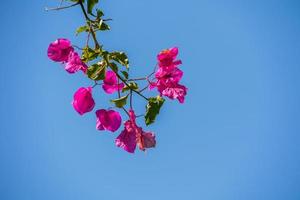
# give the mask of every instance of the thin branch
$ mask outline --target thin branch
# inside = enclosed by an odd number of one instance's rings
[[[103,83],[99,83],[96,81],[94,81],[94,85],[91,87],[93,88],[97,86],[98,85],[103,85]]]
[[[89,18],[84,6],[82,2],[82,0],[78,0],[80,1],[78,2],[82,10],[88,25],[90,30],[90,34],[91,33],[95,44],[95,48],[98,49],[100,48],[100,45],[96,38],[96,35],[90,23],[93,21]]]
[[[132,101],[132,90],[130,90],[130,106],[131,110],[133,110]]]
[[[82,10],[88,25],[89,25],[90,31],[92,35],[95,45],[96,49],[101,47],[100,46],[100,45],[98,41],[97,40],[96,35],[90,23],[93,21],[89,18],[89,17],[87,13],[83,4],[82,0],[79,0],[78,4],[79,2],[81,9]],[[144,99],[148,101],[149,99],[142,94],[137,91],[132,89],[124,79],[117,73],[116,72],[117,77],[129,88],[130,88],[130,90],[136,93],[140,96],[144,98]],[[109,63],[108,59],[104,57],[105,60],[108,64],[109,66]],[[113,70],[110,65],[109,67]]]
[[[129,84],[117,73],[116,72],[117,77],[129,88],[131,88],[129,89],[145,99],[146,100],[148,101],[149,99],[143,95],[138,91],[134,90],[129,86],[131,85],[127,85]],[[109,67],[112,69],[110,66]]]
[[[143,78],[138,78],[128,79],[128,81],[136,81],[147,80],[147,78],[145,77],[141,77]]]
[[[120,98],[121,94],[120,96],[119,83],[120,79],[119,78],[117,79],[118,91],[117,89],[118,93],[118,97]]]
[[[157,64],[156,64],[154,68],[152,73],[147,76],[147,80],[148,79],[156,72]]]
[[[123,107],[122,106],[123,111],[130,117],[130,115],[128,111]]]
[[[87,36],[86,45],[88,47],[90,36],[91,33],[89,32]]]
[[[80,50],[82,50],[84,49],[76,45],[71,45],[74,47]]]
[[[138,78],[128,79],[128,81],[136,81],[147,80],[156,72],[157,64],[154,68],[153,72],[145,77]]]
[[[56,11],[65,9],[73,7],[81,3],[78,3],[80,2],[67,6],[62,7],[60,6],[55,8],[51,8],[45,7],[45,10],[48,11]]]
[[[151,84],[148,84],[148,85],[143,88],[144,89],[139,90],[140,94],[141,93],[146,90],[149,86]]]
[[[130,117],[129,112],[123,107],[122,106],[123,111]],[[120,98],[121,97],[119,87],[117,91],[118,91],[118,98]],[[120,81],[118,77],[117,82],[118,87],[119,85],[119,81]]]
[[[59,7],[61,7],[64,1],[65,0],[61,0]]]
[[[97,85],[96,81],[92,87],[93,88],[97,86],[98,84]]]

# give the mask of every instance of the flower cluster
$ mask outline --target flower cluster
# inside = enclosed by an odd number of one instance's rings
[[[137,117],[143,116],[147,126],[153,123],[158,115],[165,101],[164,96],[170,99],[176,99],[183,104],[187,93],[187,88],[179,83],[184,73],[177,67],[182,64],[181,60],[177,60],[178,52],[178,48],[175,47],[161,51],[157,57],[157,63],[158,69],[151,74],[141,78],[131,78],[129,72],[129,63],[127,55],[123,52],[116,51],[110,52],[106,51],[99,43],[96,36],[96,31],[105,31],[110,29],[103,17],[103,12],[97,9],[97,14],[93,14],[93,6],[99,1],[93,1],[71,0],[76,3],[64,8],[80,5],[86,19],[86,25],[79,27],[76,33],[87,32],[88,34],[86,46],[82,48],[72,45],[68,39],[60,38],[51,43],[48,48],[47,55],[52,60],[64,64],[64,68],[70,75],[82,70],[84,76],[93,81],[93,86],[81,87],[74,93],[72,104],[76,112],[80,115],[84,115],[94,110],[96,104],[93,95],[93,91],[96,86],[102,86],[103,92],[110,95],[117,94],[117,98],[109,100],[115,105],[107,109],[102,107],[95,111],[96,118],[95,122],[97,130],[114,132],[118,131],[122,123],[122,119],[121,114],[115,109],[121,109],[129,117],[124,123],[124,128],[115,140],[115,145],[130,153],[134,153],[137,147],[142,151],[156,146],[156,138],[154,133],[146,131],[140,126],[138,126],[136,121]],[[147,101],[145,114],[136,116],[132,100],[135,94]],[[143,92],[155,88],[160,92],[156,97],[146,97]],[[94,49],[88,44],[91,37],[94,42]],[[146,84],[140,90],[140,84],[136,81],[142,81],[142,84]],[[76,52],[74,48],[80,49],[81,53]],[[87,9],[85,9],[85,3],[87,3]],[[128,104],[128,98],[130,98],[130,102]]]
[[[87,67],[85,63],[81,61],[80,57],[77,52],[75,52],[73,47],[72,46],[70,41],[66,39],[62,38],[60,38],[50,44],[48,48],[48,57],[52,60],[56,62],[66,63],[65,64],[65,70],[69,73],[74,73],[80,70],[81,70],[85,73],[86,73]]]
[[[157,57],[158,61],[159,69],[156,71],[155,76],[157,80],[156,82],[151,82],[150,85],[151,88],[157,87],[157,88],[161,95],[169,97],[171,99],[178,99],[179,103],[184,103],[185,96],[187,93],[187,89],[184,85],[180,85],[179,82],[183,76],[183,72],[178,68],[178,65],[182,64],[181,60],[176,60],[176,58],[178,54],[178,49],[179,48],[175,47],[174,48],[168,49],[161,52],[159,54]]]

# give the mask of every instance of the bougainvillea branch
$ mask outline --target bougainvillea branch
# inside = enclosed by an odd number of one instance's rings
[[[147,126],[154,123],[165,101],[164,97],[171,99],[178,99],[179,103],[183,103],[187,92],[187,88],[179,83],[184,73],[177,67],[182,64],[181,60],[176,60],[179,48],[175,47],[161,51],[157,57],[157,64],[149,75],[143,77],[131,78],[129,72],[129,61],[126,52],[116,51],[110,52],[104,49],[102,44],[97,39],[97,31],[109,31],[111,27],[106,23],[112,19],[103,19],[104,14],[100,9],[93,9],[99,0],[69,0],[61,2],[68,2],[71,5],[62,6],[62,4],[57,8],[46,9],[49,10],[61,10],[79,6],[85,18],[85,25],[79,27],[76,31],[76,35],[87,32],[86,45],[83,47],[71,44],[70,40],[62,38],[56,40],[49,45],[48,50],[48,56],[52,61],[63,63],[66,71],[71,74],[82,71],[84,75],[93,82],[89,87],[81,87],[75,92],[72,104],[75,110],[78,114],[83,115],[94,110],[96,102],[93,97],[92,93],[97,86],[101,86],[105,94],[117,94],[117,98],[109,100],[115,107],[106,109],[100,108],[95,111],[96,119],[96,129],[101,131],[104,130],[112,132],[116,132],[120,128],[122,121],[121,114],[115,109],[120,109],[124,111],[128,117],[128,120],[124,122],[124,129],[116,139],[115,144],[130,153],[134,153],[136,147],[143,151],[149,148],[155,147],[156,141],[154,133],[144,131],[136,122],[136,118],[143,116]],[[144,114],[136,116],[133,104],[134,93],[146,101],[146,109]],[[151,90],[156,88],[159,94],[155,97],[148,97],[143,94],[147,89]],[[145,82],[145,86],[140,89],[138,82]],[[94,44],[90,46],[90,38],[92,38]],[[80,51],[81,57],[74,48]]]

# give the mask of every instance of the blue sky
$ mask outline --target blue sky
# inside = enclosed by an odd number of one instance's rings
[[[181,68],[185,72],[183,82],[189,89],[186,103],[182,105],[175,101],[167,101],[156,124],[145,129],[155,131],[158,141],[157,148],[144,153],[129,154],[114,146],[114,140],[118,133],[99,132],[95,130],[95,114],[91,113],[82,117],[75,113],[70,103],[75,89],[92,84],[81,75],[68,75],[62,67],[47,58],[46,51],[49,43],[59,37],[69,38],[75,44],[81,45],[84,41],[84,36],[75,37],[74,30],[84,22],[79,8],[58,12],[44,12],[44,6],[54,7],[59,4],[59,0],[31,0],[27,1],[6,1],[1,3],[1,50],[0,87],[2,92],[0,102],[1,117],[0,136],[0,199],[11,200],[82,200],[111,199],[150,200],[154,199],[257,200],[300,200],[300,106],[299,82],[300,68],[300,2],[295,0],[250,0],[226,0],[172,0],[132,1],[108,0],[100,1],[106,16],[114,19],[110,24],[113,30],[98,35],[107,50],[125,50],[129,55],[132,73],[137,76],[147,74],[155,64],[156,54],[162,49],[178,45],[180,49],[180,57],[183,61]],[[97,108],[108,107],[107,99],[99,87],[96,96]],[[145,106],[138,101],[135,108],[142,110]]]

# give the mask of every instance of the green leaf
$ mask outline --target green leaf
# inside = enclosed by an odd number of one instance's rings
[[[115,107],[121,108],[126,105],[128,96],[130,95],[128,93],[127,95],[120,98],[111,100],[111,102],[112,102],[117,106]]]
[[[122,65],[126,67],[128,70],[129,66],[129,61],[127,55],[123,52],[114,52],[110,53],[110,58]]]
[[[121,72],[123,75],[126,81],[129,77],[129,75],[127,71],[121,71]]]
[[[98,3],[98,0],[87,0],[87,10],[89,14],[92,14],[93,7]]]
[[[164,103],[165,99],[164,99],[160,96],[155,97],[149,98],[149,99],[148,103],[146,107],[145,122],[147,126],[151,124],[155,121],[156,117],[159,113],[160,109]]]
[[[83,62],[87,62],[95,59],[99,56],[100,52],[99,51],[95,51],[95,50],[88,47],[85,47],[83,50],[81,58]]]
[[[104,31],[106,30],[110,30],[109,24],[108,26],[101,18],[100,20],[97,27],[95,27],[99,30]]]
[[[131,89],[134,90],[138,90],[139,88],[137,83],[135,82],[130,82],[129,84],[128,82],[129,88],[126,84],[125,86],[122,90],[122,92],[125,92]]]
[[[85,25],[86,26],[82,26],[78,28],[77,27],[76,34],[76,35],[81,34],[79,33],[86,31],[84,32],[88,32],[89,31],[89,27]]]
[[[97,18],[100,19],[103,15],[104,17],[104,15],[103,11],[102,11],[98,9],[96,9],[97,13]]]
[[[91,79],[96,81],[105,79],[106,67],[107,65],[105,61],[102,61],[92,65],[88,68],[87,72],[87,76]]]

